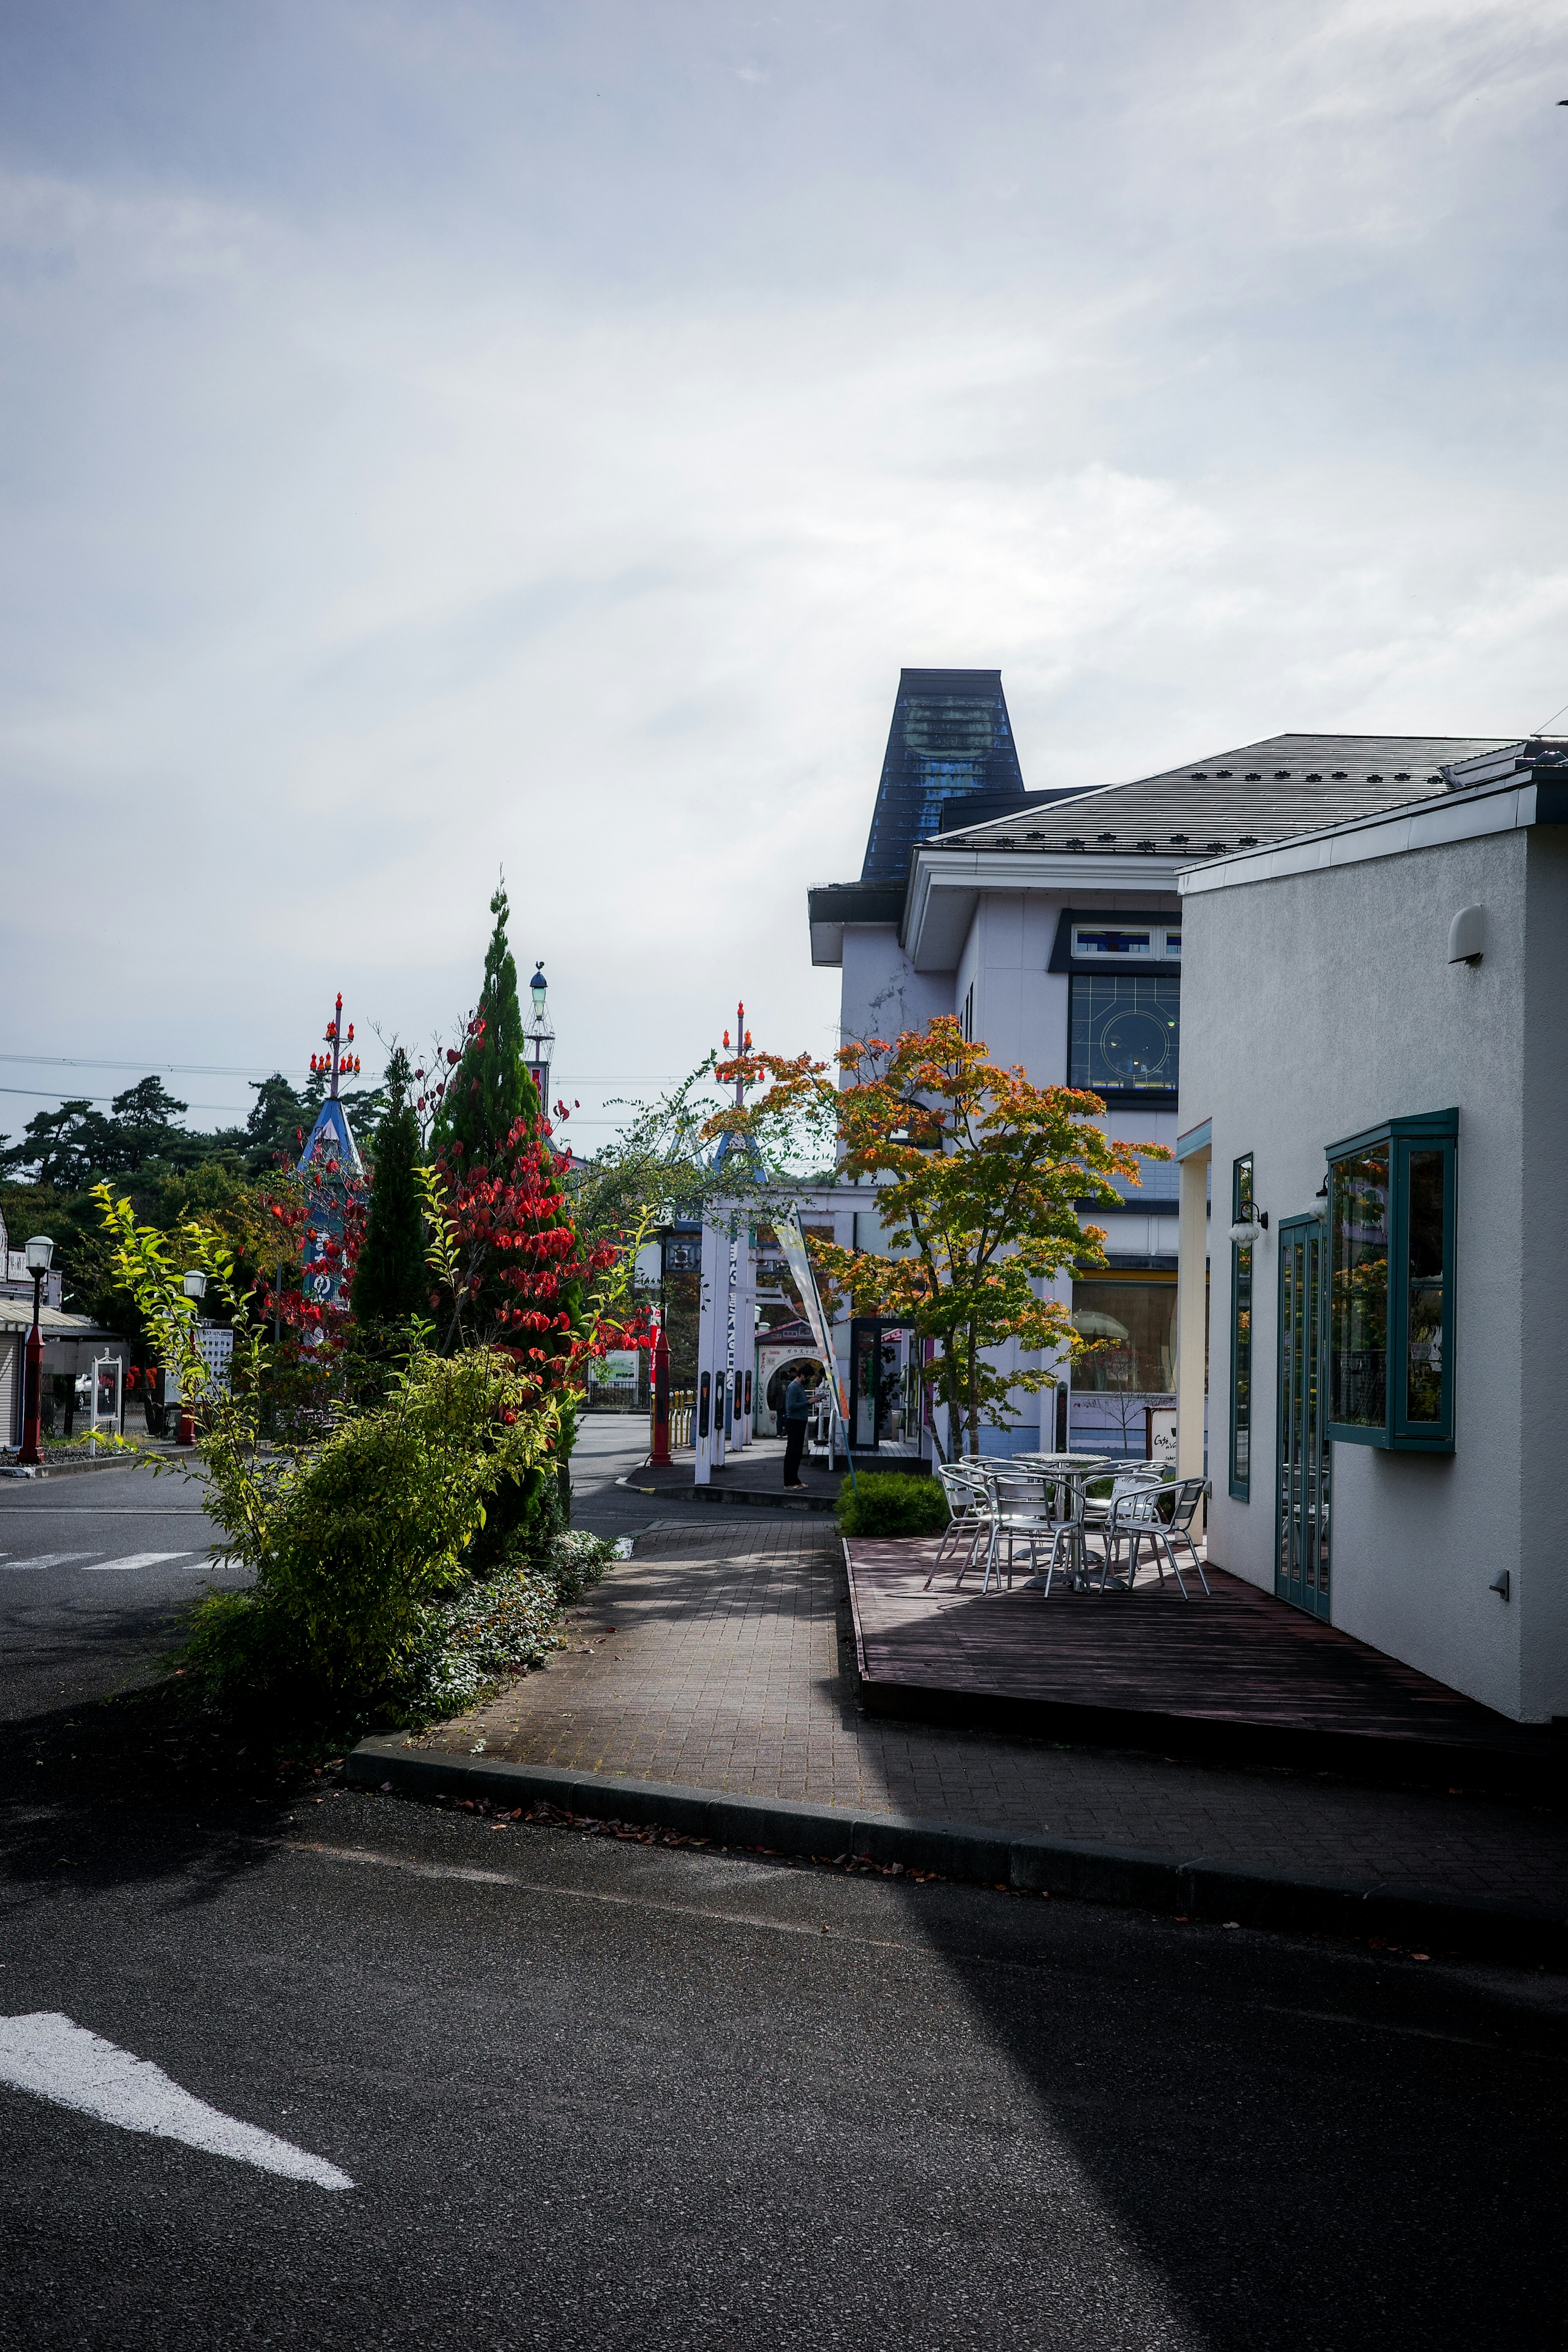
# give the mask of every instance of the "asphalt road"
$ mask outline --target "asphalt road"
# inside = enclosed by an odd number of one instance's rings
[[[237,1586],[246,1577],[213,1564],[208,1549],[216,1533],[202,1507],[200,1486],[174,1471],[126,1468],[0,1484],[0,1720],[16,1721],[131,1685],[154,1670],[174,1637],[180,1611],[207,1585]],[[601,1413],[584,1416],[574,1463],[575,1523],[609,1535],[629,1532],[658,1514],[657,1506],[616,1486],[619,1475],[646,1459],[647,1431],[645,1418]]]
[[[152,1696],[105,1709],[81,1696],[121,1671],[170,1592],[117,1570],[122,1622],[67,1580],[31,1668],[68,1696],[0,1728],[0,2347],[326,2351],[436,2347],[632,2352],[757,2347],[1164,2352],[1560,2346],[1568,1990],[1561,1979],[760,1858],[624,1843],[338,1788],[334,1776],[194,1736]],[[591,1421],[578,1458],[579,1520],[621,1511],[616,1465],[636,1436]],[[121,1501],[64,1481],[7,1503],[0,1549],[68,1548],[26,1509]],[[120,1507],[79,1544],[106,1560],[167,1547]]]
[[[0,2086],[0,2342],[7,2346],[220,2347],[1290,2347],[1290,2352],[1561,2344],[1567,2019],[1562,1984],[997,1895],[489,1823],[384,1796],[328,1792],[254,1826],[116,1808],[12,1822],[0,1908],[0,2018],[58,2014],[160,2069],[179,2089],[340,2170],[353,2189],[323,2189]]]
[[[109,1692],[145,1674],[171,1642],[173,1619],[206,1584],[244,1581],[214,1569],[207,1553],[214,1531],[202,1508],[199,1488],[175,1473],[127,1468],[0,1484],[0,1719],[18,1720],[40,1710]]]

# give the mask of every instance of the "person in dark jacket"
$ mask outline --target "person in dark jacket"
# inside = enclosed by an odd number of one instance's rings
[[[784,1466],[784,1484],[786,1489],[800,1489],[805,1485],[799,1475],[812,1407],[813,1392],[816,1383],[816,1369],[809,1366],[793,1375],[786,1387],[784,1406],[785,1445]]]

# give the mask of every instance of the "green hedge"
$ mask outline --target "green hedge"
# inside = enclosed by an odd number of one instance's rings
[[[845,1536],[877,1537],[915,1537],[937,1532],[947,1527],[949,1515],[941,1484],[933,1477],[902,1474],[862,1473],[858,1474],[858,1493],[847,1476],[841,1486],[837,1508],[838,1526]]]

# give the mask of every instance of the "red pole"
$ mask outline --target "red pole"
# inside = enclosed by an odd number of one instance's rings
[[[24,1432],[18,1460],[20,1465],[40,1465],[41,1460],[41,1393],[43,1343],[39,1318],[42,1276],[35,1272],[35,1318],[27,1339],[26,1353]]]
[[[669,1349],[662,1323],[657,1328],[652,1355],[654,1397],[653,1411],[653,1441],[650,1461],[654,1466],[669,1465],[671,1458],[669,1444]]]

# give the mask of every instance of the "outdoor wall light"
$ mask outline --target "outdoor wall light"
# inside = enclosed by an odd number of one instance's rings
[[[26,1265],[29,1274],[43,1275],[50,1271],[54,1244],[50,1236],[38,1235],[28,1238],[25,1246]]]
[[[1489,1590],[1499,1594],[1506,1601],[1510,1598],[1510,1572],[1505,1569],[1500,1571],[1489,1583]]]
[[[205,1273],[199,1270],[186,1271],[183,1277],[183,1289],[187,1297],[198,1301],[203,1298],[206,1286],[206,1277]]]
[[[1229,1229],[1229,1237],[1232,1242],[1244,1246],[1250,1246],[1258,1241],[1261,1233],[1268,1231],[1268,1216],[1267,1212],[1255,1209],[1249,1217],[1234,1223]]]
[[[1481,961],[1485,946],[1485,911],[1482,907],[1473,905],[1462,908],[1455,915],[1449,928],[1447,959],[1450,963],[1462,962],[1474,966]]]

